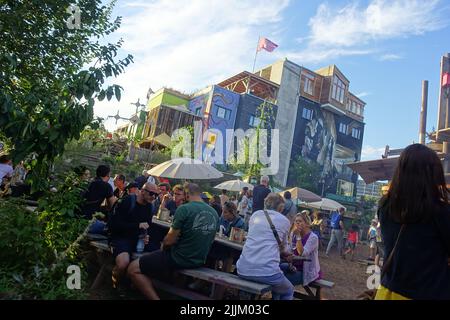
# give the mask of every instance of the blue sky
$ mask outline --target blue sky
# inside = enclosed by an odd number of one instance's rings
[[[256,67],[261,67],[284,57],[313,70],[335,63],[350,81],[350,90],[366,102],[365,119],[366,127],[363,144],[363,159],[379,158],[387,143],[393,148],[400,148],[418,140],[418,133],[422,80],[429,80],[429,90],[427,132],[436,126],[440,57],[450,50],[450,1],[444,0],[410,1],[396,0],[339,1],[290,0],[229,0],[225,1],[195,0],[187,2],[183,0],[143,1],[134,0],[119,0],[114,13],[123,17],[122,26],[114,36],[124,38],[124,52],[133,54],[136,62],[114,82],[123,86],[125,90],[121,101],[101,102],[96,105],[96,114],[100,116],[114,115],[120,107],[120,115],[128,116],[135,108],[129,104],[140,98],[143,102],[149,87],[156,90],[163,86],[173,87],[186,92],[191,92],[217,82],[243,70],[251,70],[258,36],[265,36],[280,46],[272,54],[264,51],[259,54]],[[110,129],[115,127],[114,120],[108,120],[106,124]]]

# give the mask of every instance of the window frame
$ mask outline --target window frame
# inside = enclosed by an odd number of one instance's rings
[[[309,74],[305,73],[303,74],[304,80],[303,91],[307,94],[312,96],[313,94],[314,96],[314,91],[315,77]]]
[[[340,122],[339,125],[339,130],[338,128],[339,133],[343,134],[348,135],[348,126],[349,128],[348,124],[346,124],[342,122]],[[342,131],[341,128],[345,130],[345,132]]]
[[[361,129],[359,128],[352,128],[351,132],[351,136],[356,139],[360,140],[361,134]]]
[[[231,118],[231,113],[232,113],[230,109],[223,107],[224,106],[215,105],[216,109],[216,116],[221,119],[228,120],[232,119]],[[224,117],[220,116],[219,113],[222,108],[224,111]]]
[[[332,85],[332,93],[331,98],[340,103],[343,104],[345,103],[345,94],[347,87],[343,80],[342,80],[336,75],[333,76]]]
[[[310,109],[311,108],[304,107],[302,111],[302,118],[308,120],[312,120],[313,118],[313,114],[314,110]],[[308,117],[306,116],[310,115],[310,117]]]
[[[261,119],[257,117],[256,116],[251,114],[249,118],[249,123],[248,121],[249,126],[255,128],[261,123]],[[257,122],[256,124],[254,123]]]

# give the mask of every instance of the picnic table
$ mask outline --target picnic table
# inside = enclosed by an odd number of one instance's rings
[[[223,266],[222,270],[226,272],[232,272],[232,267],[234,259],[238,257],[241,253],[245,244],[237,242],[230,240],[226,237],[216,234],[214,244],[222,247],[227,250],[224,250],[225,255],[223,258]],[[154,216],[151,222],[155,225],[168,230],[171,226],[171,222],[167,221],[159,220]]]

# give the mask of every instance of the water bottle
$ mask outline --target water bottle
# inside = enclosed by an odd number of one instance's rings
[[[145,238],[147,234],[147,231],[144,229],[140,229],[140,231],[136,248],[136,253],[138,254],[142,254],[144,250],[145,245],[144,242]]]

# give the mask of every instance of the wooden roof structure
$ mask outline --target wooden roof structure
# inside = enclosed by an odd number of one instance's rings
[[[254,95],[263,99],[266,99],[272,102],[276,100],[279,88],[279,85],[271,81],[254,74],[247,71],[243,71],[217,84],[220,86],[231,91],[242,94],[242,93],[246,93]]]

